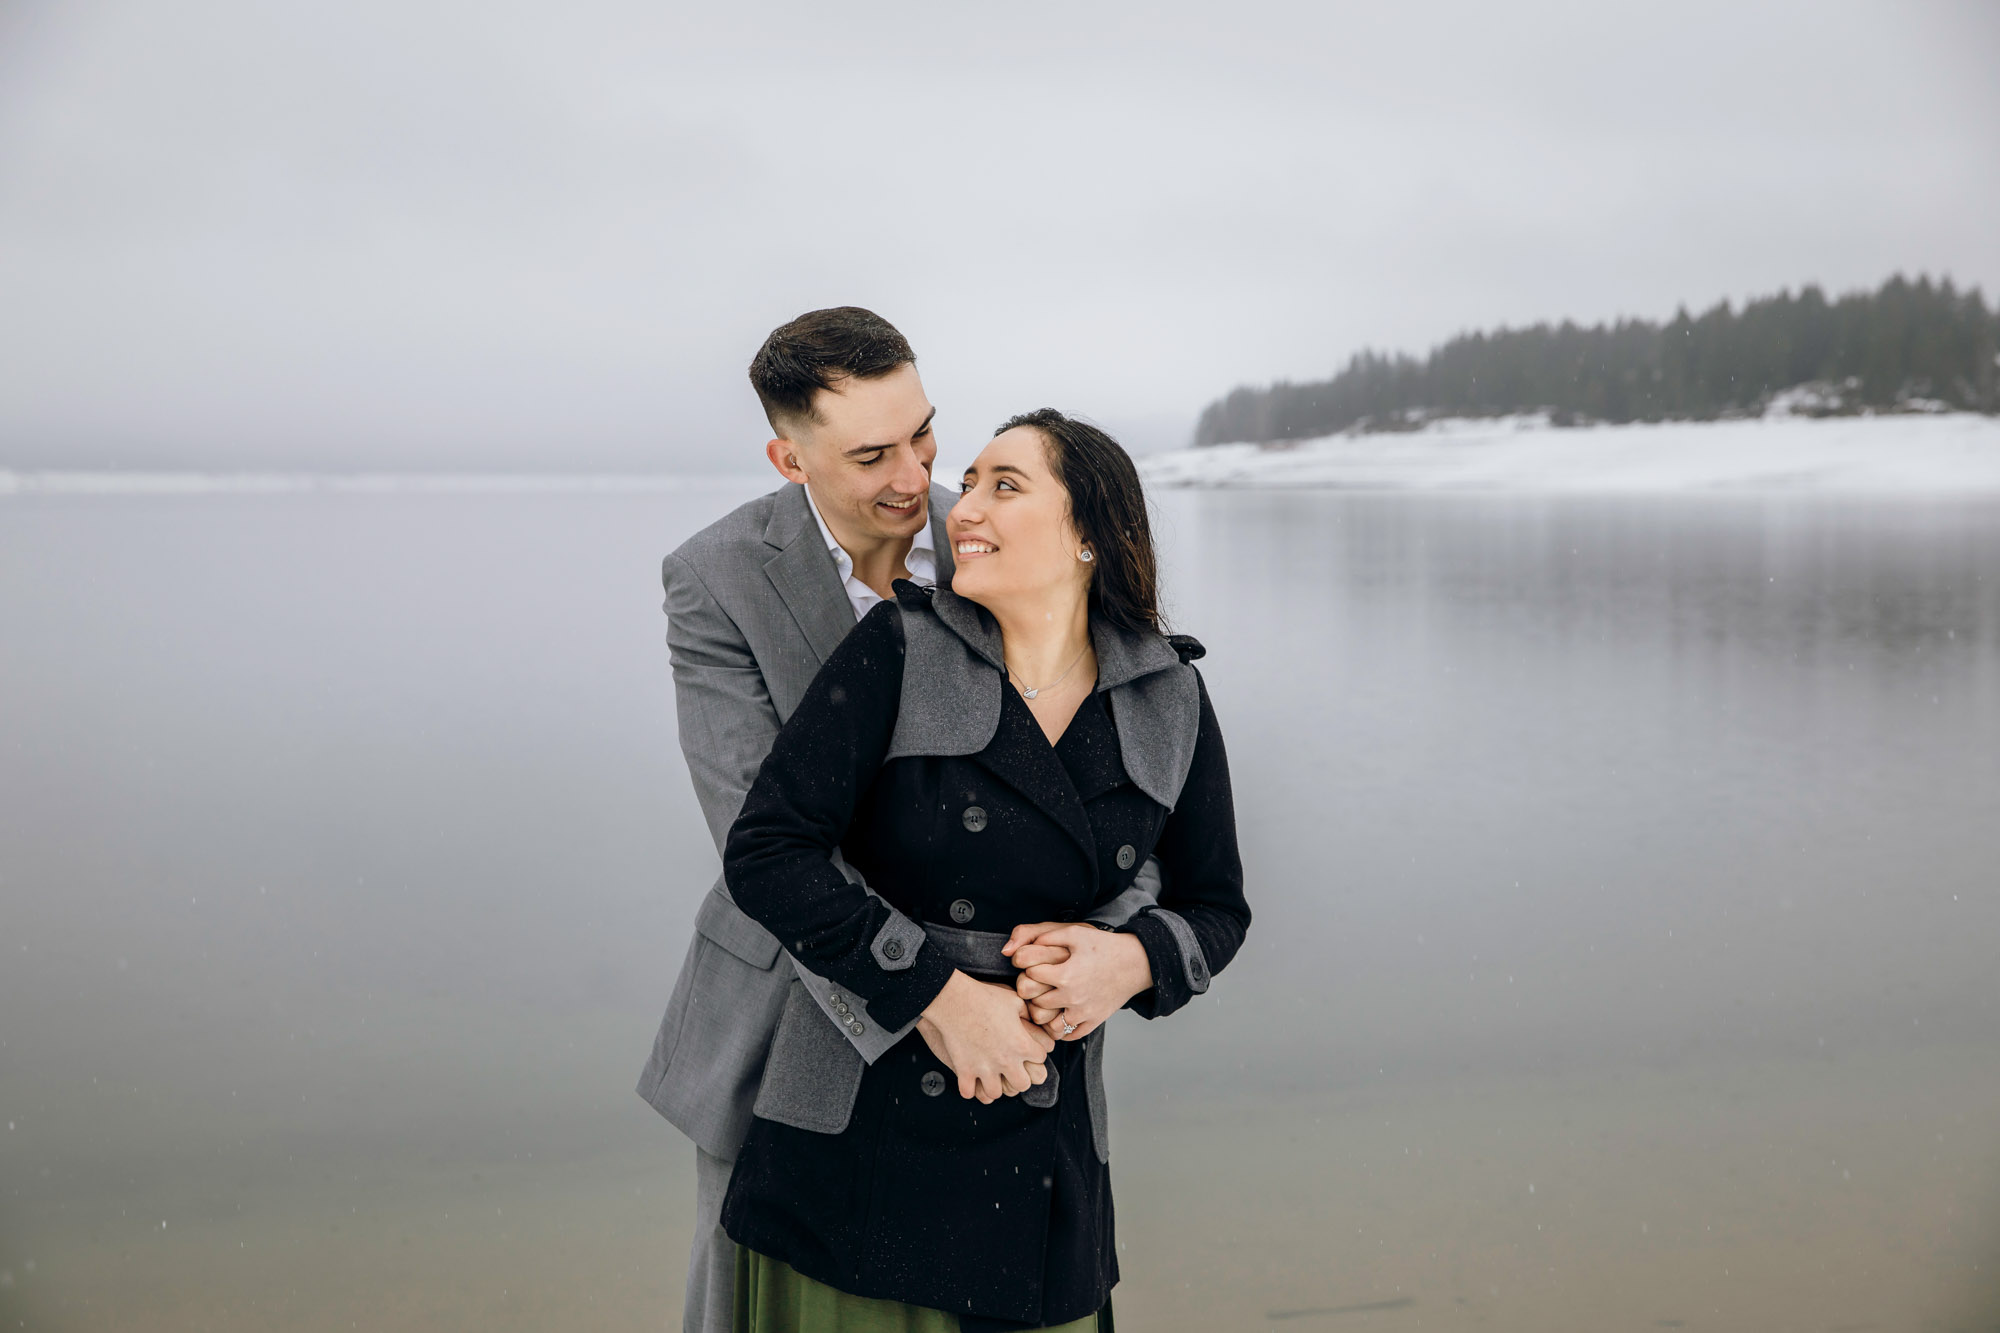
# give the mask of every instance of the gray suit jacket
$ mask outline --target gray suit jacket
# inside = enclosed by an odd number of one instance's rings
[[[800,485],[790,484],[746,504],[688,540],[664,561],[663,572],[680,741],[701,808],[719,852],[771,743],[825,660],[856,625],[852,608]],[[698,909],[695,934],[637,1089],[643,1098],[711,1155],[733,1160],[747,1132],[773,1032],[797,969],[781,962],[777,939],[737,909],[719,879]],[[827,1017],[869,1062],[904,1035],[880,1031],[861,1008],[843,1017],[824,1007]],[[953,565],[942,522],[957,496],[934,484],[929,499],[940,581],[948,583]],[[807,992],[823,997],[830,988],[812,983]]]
[[[663,579],[680,742],[706,822],[719,852],[781,724],[790,716],[821,666],[855,626],[853,610],[800,486],[791,484],[747,503],[688,540],[663,562]],[[713,1156],[733,1161],[747,1134],[773,1038],[795,978],[806,983],[798,988],[869,1064],[910,1030],[882,1030],[856,996],[838,1013],[828,999],[839,992],[783,954],[779,941],[735,906],[719,878],[698,908],[695,933],[637,1090],[657,1111]],[[953,566],[943,520],[957,496],[934,484],[929,498],[939,582],[948,586]],[[1148,861],[1136,892],[1099,917],[1114,925],[1159,895],[1158,866]]]

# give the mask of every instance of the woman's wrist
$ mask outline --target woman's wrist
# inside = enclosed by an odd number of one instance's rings
[[[1119,956],[1120,987],[1126,1000],[1152,989],[1155,983],[1150,959],[1143,942],[1134,934],[1114,933],[1111,937]]]

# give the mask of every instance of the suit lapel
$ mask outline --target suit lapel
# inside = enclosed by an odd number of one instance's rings
[[[852,609],[831,552],[827,550],[808,506],[804,487],[793,483],[781,494],[765,531],[765,541],[779,551],[765,566],[765,572],[822,664],[855,626]],[[954,499],[946,488],[933,484],[929,495],[930,526],[939,587],[949,587],[955,564],[945,532],[945,515]]]
[[[824,663],[854,627],[855,619],[831,553],[826,547],[809,510],[803,486],[793,484],[781,495],[765,534],[767,544],[781,548],[764,566],[768,578],[800,629],[819,662]]]

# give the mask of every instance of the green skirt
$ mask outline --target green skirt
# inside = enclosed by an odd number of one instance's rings
[[[958,1333],[961,1324],[954,1313],[896,1302],[847,1294],[802,1275],[783,1262],[738,1245],[737,1252],[733,1333]],[[1114,1333],[1109,1300],[1100,1312],[1051,1328],[1048,1333]]]

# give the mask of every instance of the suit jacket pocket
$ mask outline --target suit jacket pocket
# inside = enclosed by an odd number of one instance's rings
[[[827,1134],[841,1134],[848,1125],[866,1066],[861,1056],[814,1002],[802,980],[791,981],[754,1108],[755,1116],[808,1131]]]
[[[723,887],[718,885],[710,891],[699,908],[695,925],[698,932],[750,965],[767,970],[773,966],[781,949],[777,938],[738,908],[728,896]]]

